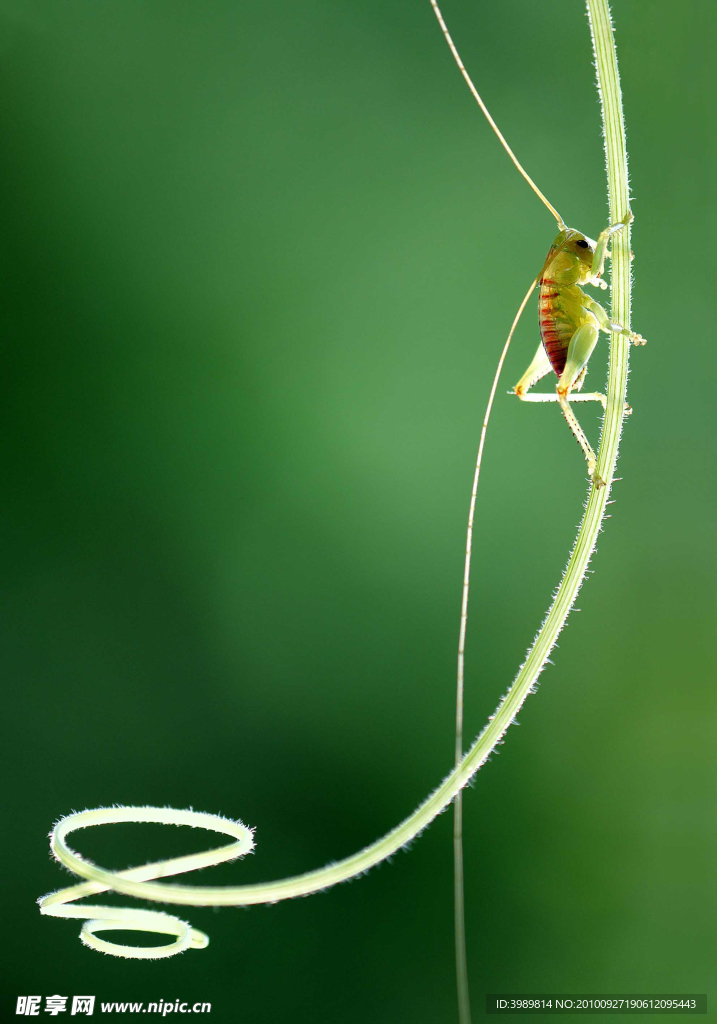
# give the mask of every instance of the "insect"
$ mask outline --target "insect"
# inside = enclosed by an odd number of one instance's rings
[[[599,401],[605,409],[607,397],[600,392],[582,393],[588,362],[598,340],[600,331],[622,333],[634,344],[645,344],[645,339],[628,329],[611,322],[605,309],[579,286],[586,284],[606,288],[605,282],[601,279],[607,254],[607,244],[611,235],[627,227],[633,218],[630,212],[624,220],[603,230],[596,242],[579,232],[563,225],[549,251],[539,277],[539,317],[541,341],[530,365],[513,391],[524,402],[558,402],[569,426],[585,454],[589,475],[596,486],[601,487],[605,482],[597,475],[595,454],[570,404],[581,401]],[[556,392],[552,394],[529,394],[530,388],[553,370],[558,377]]]
[[[522,303],[508,339],[509,343],[518,320],[534,287],[539,284],[539,315],[541,342],[528,369],[514,389],[514,393],[525,402],[557,402],[587,461],[588,473],[594,485],[599,488],[606,484],[596,472],[596,456],[570,404],[582,401],[598,401],[606,408],[606,396],[597,392],[582,393],[588,362],[601,332],[623,334],[634,344],[645,345],[645,338],[627,328],[611,322],[605,309],[579,286],[586,285],[608,288],[601,277],[608,254],[608,242],[612,235],[627,228],[634,218],[629,209],[623,219],[603,230],[596,241],[567,225],[522,166],[496,124],[467,72],[448,30],[436,0],[429,0],[452,54],[471,92],[512,162],[557,221],[559,232],[551,246],[542,269]],[[552,370],[558,376],[555,394],[529,394],[530,389]],[[502,357],[497,372],[502,368]]]

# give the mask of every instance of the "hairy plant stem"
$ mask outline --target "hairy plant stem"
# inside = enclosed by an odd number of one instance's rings
[[[108,889],[140,898],[181,905],[232,906],[272,902],[316,892],[363,873],[414,839],[455,797],[494,751],[537,681],[578,594],[602,524],[614,474],[625,407],[629,342],[620,335],[612,334],[606,410],[600,442],[597,469],[606,486],[590,486],[585,512],[568,564],[544,622],[522,667],[488,724],[460,762],[438,788],[409,817],[381,839],[344,860],[301,875],[267,883],[226,887],[202,887],[159,883],[150,879],[179,873],[179,860],[122,873],[104,870],[76,854],[65,842],[65,836],[74,829],[118,821],[166,820],[170,813],[172,822],[227,831],[226,823],[204,824],[196,812],[127,808],[104,809],[71,815],[59,822],[52,834],[52,849],[57,859],[87,882],[48,896],[41,901],[41,911],[55,916],[92,917],[98,931],[105,907],[63,907],[66,902]],[[619,82],[609,9],[606,0],[587,0],[604,122],[611,223],[621,220],[629,210],[624,130]],[[629,229],[615,235],[612,244],[612,320],[629,327],[630,301],[630,252]],[[181,872],[213,863],[209,853],[181,858]],[[131,919],[123,926],[116,923],[118,908],[112,908],[113,924],[106,927],[133,929]],[[228,846],[216,851],[218,861],[231,859]],[[142,930],[154,930],[143,920]]]

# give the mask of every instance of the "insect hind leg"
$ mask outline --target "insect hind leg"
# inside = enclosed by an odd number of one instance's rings
[[[541,341],[530,365],[514,388],[514,392],[521,400],[536,401],[538,396],[527,396],[527,392],[541,379],[551,372],[552,367]]]
[[[523,401],[531,403],[554,403],[562,401],[560,397],[557,393],[528,393],[517,396]],[[605,410],[606,407],[606,396],[600,393],[583,393],[575,394],[569,393],[564,398],[570,403],[594,401],[600,402]]]
[[[570,405],[570,391],[575,387],[581,385],[585,375],[587,364],[599,337],[599,326],[594,322],[581,325],[575,332],[570,342],[566,364],[557,386],[557,398],[564,416],[573,434],[583,450],[587,463],[589,476],[597,487],[604,486],[605,481],[596,474],[596,455],[589,442]],[[572,396],[572,400],[600,400],[605,408],[605,396],[580,395]]]
[[[529,393],[530,389],[545,376],[552,371],[552,366],[541,342],[530,365],[512,392],[523,401],[534,403],[559,402],[559,397],[557,393]],[[599,401],[606,408],[606,396],[599,393],[585,393],[575,394],[571,393],[567,395],[567,401],[574,402]],[[588,367],[584,366],[577,376],[570,391],[581,391]]]

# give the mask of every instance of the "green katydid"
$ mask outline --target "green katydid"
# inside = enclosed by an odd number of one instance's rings
[[[590,477],[597,488],[606,484],[596,473],[596,456],[570,406],[570,402],[599,401],[605,407],[606,397],[598,393],[580,393],[587,370],[587,364],[601,332],[624,334],[634,344],[645,344],[645,339],[629,329],[611,322],[605,309],[579,287],[586,284],[606,289],[607,285],[601,280],[610,236],[626,228],[634,218],[630,211],[622,221],[603,229],[596,242],[586,235],[567,226],[560,215],[523,168],[494,121],[466,70],[450,35],[436,0],[430,1],[453,56],[469,88],[496,135],[516,167],[557,221],[559,233],[552,244],[541,272],[532,284],[529,293],[539,284],[541,344],[528,369],[514,389],[514,393],[525,402],[558,402],[570,428],[584,452]],[[555,394],[528,394],[531,387],[552,370],[559,378]]]
[[[586,375],[588,362],[598,340],[600,332],[625,334],[633,344],[645,344],[645,339],[628,329],[612,323],[603,307],[583,291],[580,285],[586,284],[607,288],[605,282],[601,280],[609,237],[617,231],[624,229],[633,219],[629,213],[623,222],[610,226],[600,233],[597,242],[563,224],[550,249],[539,278],[539,309],[541,340],[534,359],[514,389],[515,394],[523,401],[538,402],[558,401],[566,420],[586,456],[589,475],[595,486],[602,487],[606,482],[596,472],[596,456],[570,405],[579,401],[599,401],[605,409],[606,396],[598,392],[580,393]],[[552,370],[559,377],[555,394],[528,394],[530,388]]]

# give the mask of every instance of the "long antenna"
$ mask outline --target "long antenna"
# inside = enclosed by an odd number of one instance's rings
[[[473,535],[478,486],[488,425],[500,377],[510,344],[520,318],[538,282],[537,277],[531,284],[518,310],[498,361],[485,412],[481,430],[470,502],[467,528],[459,637],[457,671],[455,735],[455,764],[459,764],[463,757],[463,704],[465,673],[465,656]],[[454,859],[454,902],[456,973],[460,1024],[470,1024],[471,1019],[467,968],[462,830],[462,790],[454,797],[454,824],[453,837]]]
[[[471,92],[498,139],[517,169],[532,189],[556,219],[560,230],[565,229],[566,225],[558,212],[541,191],[520,163],[492,117],[476,88],[465,67],[449,32],[440,9],[436,0],[430,0],[433,9],[447,43],[458,67]]]

